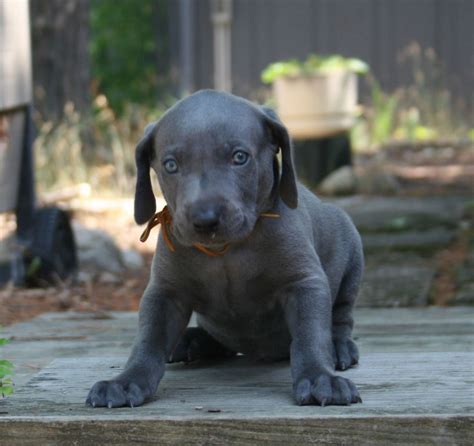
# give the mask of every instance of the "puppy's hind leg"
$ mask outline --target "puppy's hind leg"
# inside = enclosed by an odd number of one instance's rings
[[[180,362],[190,362],[201,359],[211,359],[231,357],[237,354],[223,345],[216,340],[203,329],[199,327],[188,327],[168,361],[169,363]]]
[[[353,309],[359,288],[362,274],[363,265],[361,264],[350,269],[345,276],[342,282],[337,296],[333,306],[332,317],[333,357],[336,370],[345,370],[357,364],[359,360],[359,353],[356,345],[352,338],[353,320]]]

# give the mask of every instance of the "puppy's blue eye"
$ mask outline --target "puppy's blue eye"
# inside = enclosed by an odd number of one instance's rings
[[[176,173],[178,170],[178,165],[176,161],[171,159],[167,160],[166,160],[163,165],[167,173],[171,173],[169,174]]]
[[[239,151],[234,152],[232,156],[232,160],[233,164],[238,165],[242,165],[246,163],[249,157],[249,155],[248,154],[244,152],[239,150]]]

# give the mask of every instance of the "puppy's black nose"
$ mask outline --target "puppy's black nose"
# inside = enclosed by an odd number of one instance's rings
[[[220,212],[218,208],[214,207],[206,207],[194,210],[191,215],[193,225],[196,232],[201,233],[209,233],[216,232],[218,228],[219,224],[220,216]]]

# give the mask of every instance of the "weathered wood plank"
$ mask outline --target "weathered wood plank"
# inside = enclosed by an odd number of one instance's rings
[[[65,312],[44,314],[31,321],[17,324],[2,330],[2,336],[13,338],[9,345],[2,347],[2,355],[15,363],[16,369],[15,382],[18,387],[23,385],[38,371],[56,358],[73,357],[123,356],[128,353],[136,330],[137,322],[137,313],[112,312],[103,314]],[[363,358],[366,352],[383,352],[474,351],[474,308],[430,308],[371,309],[367,308],[357,308],[355,314],[355,336]]]
[[[272,364],[252,362],[243,356],[229,360],[186,365],[178,364],[169,365],[154,401],[138,409],[122,409],[112,412],[119,418],[125,415],[140,418],[144,416],[154,416],[180,420],[199,418],[209,409],[216,409],[220,412],[205,415],[212,418],[252,419],[295,418],[369,416],[462,415],[474,412],[474,395],[471,391],[474,387],[474,353],[452,352],[431,352],[427,353],[368,353],[362,358],[360,366],[342,374],[353,380],[359,387],[364,403],[347,407],[299,407],[294,405],[291,394],[291,382],[288,362]],[[64,415],[98,417],[112,414],[108,409],[92,409],[84,405],[84,400],[91,385],[97,380],[111,378],[119,372],[126,358],[85,358],[57,359],[39,373],[2,406],[9,417],[26,416],[60,416]],[[195,408],[202,407],[202,411]]]
[[[271,420],[212,420],[198,419],[190,421],[162,420],[151,419],[129,420],[99,419],[95,421],[63,418],[40,423],[32,419],[14,420],[8,422],[8,430],[2,432],[2,445],[33,446],[40,444],[89,446],[93,444],[113,444],[118,446],[134,444],[147,445],[227,445],[231,444],[266,445],[312,444],[327,445],[404,445],[472,445],[472,433],[473,419],[445,418],[442,423],[434,418],[421,416],[416,418],[396,417],[382,417],[375,420],[370,418],[316,419],[294,420],[289,419]]]
[[[356,317],[358,343],[362,352],[360,366],[343,373],[357,384],[365,403],[346,407],[298,407],[293,404],[288,362],[272,364],[250,362],[244,356],[229,360],[188,365],[178,364],[170,365],[153,402],[139,408],[94,409],[84,406],[84,400],[91,383],[114,376],[124,364],[126,351],[135,331],[136,315],[116,313],[104,319],[73,313],[44,315],[34,321],[9,328],[8,335],[16,337],[8,347],[25,369],[34,361],[40,364],[54,356],[58,358],[18,389],[14,397],[0,402],[0,445],[69,444],[113,443],[119,445],[134,442],[141,444],[349,444],[432,444],[455,445],[472,444],[474,417],[474,390],[473,308],[427,309],[358,310]]]

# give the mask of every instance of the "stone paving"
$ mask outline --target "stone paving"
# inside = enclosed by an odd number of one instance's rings
[[[349,213],[362,235],[366,257],[366,270],[358,304],[362,306],[373,307],[423,306],[432,303],[434,280],[439,272],[437,256],[462,237],[466,239],[468,254],[458,265],[453,265],[454,271],[453,277],[454,297],[451,303],[463,305],[474,304],[474,221],[472,211],[473,200],[468,197],[436,197],[430,198],[410,197],[367,197],[358,196],[333,200]]]

